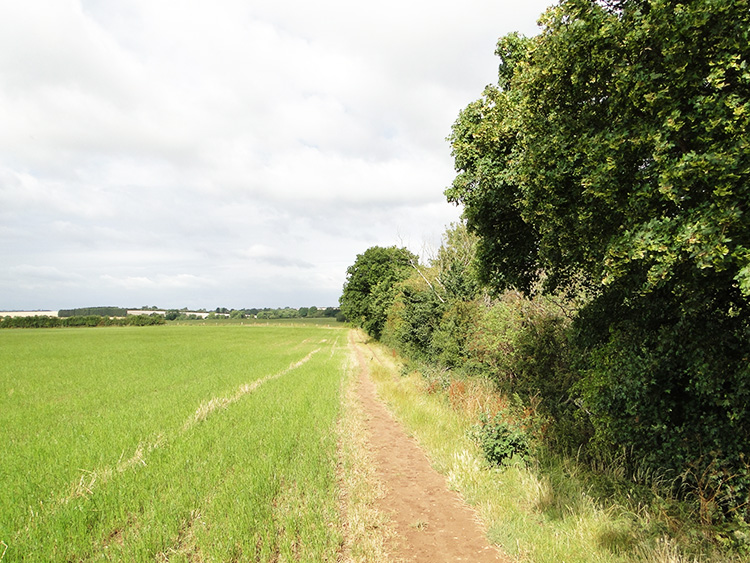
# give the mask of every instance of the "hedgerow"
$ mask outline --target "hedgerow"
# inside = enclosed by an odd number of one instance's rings
[[[37,315],[25,317],[14,317],[8,316],[0,318],[0,328],[45,328],[78,327],[123,326],[148,326],[165,324],[165,318],[160,315],[135,315],[119,318],[104,317],[93,315],[85,316],[55,317]]]

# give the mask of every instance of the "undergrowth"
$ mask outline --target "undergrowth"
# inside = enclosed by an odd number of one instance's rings
[[[477,451],[482,474],[493,483],[476,486],[477,476],[452,478],[464,495],[481,508],[491,536],[520,561],[631,561],[700,563],[748,561],[748,530],[724,530],[703,515],[710,500],[685,498],[680,493],[680,476],[659,473],[633,461],[631,453],[623,451],[605,458],[580,460],[576,451],[565,455],[550,446],[550,418],[537,402],[503,394],[490,379],[408,361],[400,366],[400,381],[391,384],[400,387],[414,386],[416,395],[407,403],[408,392],[400,390],[404,417],[424,418],[407,412],[418,407],[425,396],[442,410],[436,415],[446,417],[448,412],[464,421],[464,435]],[[505,515],[495,515],[502,497],[514,497],[514,506],[504,506]],[[569,542],[573,547],[563,553],[549,545],[554,541]],[[478,464],[464,461],[463,469],[447,469],[472,473]],[[451,455],[458,459],[467,454],[455,450]],[[431,441],[423,435],[419,438],[425,446]],[[539,556],[544,552],[559,553],[555,556]]]

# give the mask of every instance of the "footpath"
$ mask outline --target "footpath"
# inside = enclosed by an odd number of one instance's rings
[[[366,345],[350,339],[358,364],[357,395],[367,419],[368,435],[376,473],[383,486],[384,494],[376,502],[376,508],[389,516],[391,531],[388,541],[388,551],[393,561],[420,562],[432,563],[470,561],[475,563],[510,561],[488,542],[484,528],[475,511],[465,504],[459,494],[448,489],[445,478],[432,468],[428,458],[413,438],[409,437],[400,423],[396,421],[378,396],[375,385],[370,377],[366,355]]]

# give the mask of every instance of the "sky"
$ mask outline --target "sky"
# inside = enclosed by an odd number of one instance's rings
[[[338,0],[26,0],[0,5],[0,310],[51,309],[96,306],[217,308],[337,306],[348,268],[369,246],[404,246],[421,255],[438,246],[446,226],[460,218],[461,209],[448,203],[443,194],[455,176],[448,137],[459,112],[497,78],[496,39],[509,32],[538,33],[536,21],[552,0],[381,0],[377,3]]]

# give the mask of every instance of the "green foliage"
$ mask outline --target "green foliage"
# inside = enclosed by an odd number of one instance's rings
[[[480,423],[472,429],[472,435],[479,445],[487,462],[496,465],[503,465],[515,458],[522,461],[527,461],[530,454],[529,438],[521,426],[507,419],[506,414],[501,412],[490,418],[485,412],[480,415]]]
[[[414,273],[411,277],[397,285],[394,300],[388,311],[387,320],[384,326],[383,339],[410,357],[415,358],[425,358],[430,350],[433,333],[441,317],[444,306],[427,284],[418,274]]]
[[[629,447],[634,456],[659,469],[671,469],[697,492],[714,482],[715,499],[735,499],[740,505],[716,501],[727,516],[737,517],[750,489],[744,455],[750,445],[747,360],[750,356],[750,229],[746,208],[750,193],[750,8],[747,0],[619,1],[563,0],[542,18],[543,32],[530,40],[508,35],[497,44],[501,63],[498,81],[459,115],[450,138],[458,174],[445,196],[464,205],[469,228],[478,235],[479,276],[497,291],[513,287],[529,293],[538,281],[545,291],[586,289],[590,296],[571,330],[581,375],[567,379],[554,357],[568,353],[564,326],[551,321],[523,329],[511,350],[528,359],[499,366],[515,386],[537,388],[546,397],[562,391],[562,404],[576,404],[595,429],[595,444],[600,448]],[[556,373],[548,388],[535,374]]]
[[[743,210],[748,197],[747,171],[750,167],[750,11],[747,0],[679,3],[664,1],[620,3],[617,11],[587,0],[564,1],[545,15],[543,34],[525,41],[515,36],[503,38],[497,47],[503,61],[498,86],[488,88],[481,99],[467,106],[455,123],[451,139],[458,176],[446,194],[449,200],[465,204],[469,226],[481,236],[479,255],[484,278],[500,289],[515,286],[526,291],[543,270],[548,288],[564,286],[582,273],[590,285],[610,285],[621,279],[632,291],[646,291],[675,283],[688,283],[694,271],[708,270],[718,275],[717,288],[725,288],[727,278],[745,290],[750,269],[750,235]]]
[[[515,375],[513,386],[514,392],[526,397],[538,397],[541,401],[541,406],[545,412],[553,416],[559,421],[568,416],[574,407],[572,400],[572,388],[577,379],[577,375],[571,367],[570,351],[568,346],[569,330],[569,320],[545,311],[536,316],[525,319],[521,330],[515,334],[513,371]]]
[[[299,316],[298,310],[288,307],[275,309],[269,308],[264,308],[256,313],[256,317],[259,319],[287,319],[300,317]]]
[[[309,318],[336,318],[340,311],[340,309],[332,307],[327,307],[324,309],[320,309],[315,306],[312,306],[307,309],[307,314],[303,315]],[[302,314],[304,307],[299,310],[299,316],[303,316]]]
[[[432,289],[443,297],[443,302],[458,301],[470,301],[479,295],[482,290],[479,281],[476,256],[478,238],[470,232],[465,221],[450,224],[443,235],[442,242],[435,258],[430,261],[429,273],[423,275],[434,277],[435,281],[432,285]]]
[[[517,176],[525,188],[524,213],[542,232],[540,258],[554,279],[564,280],[569,266],[585,272],[593,282],[611,284],[622,278],[634,290],[648,291],[697,270],[730,271],[735,278],[746,266],[747,226],[741,210],[747,200],[748,139],[750,69],[745,68],[750,52],[750,10],[746,1],[687,2],[679,5],[667,1],[649,2],[645,11],[638,2],[623,2],[621,11],[611,11],[590,2],[566,2],[548,14],[545,31],[536,43],[514,85],[522,91],[521,128],[524,149],[518,151]]]
[[[452,224],[444,233],[442,245],[427,266],[415,265],[411,275],[397,286],[397,292],[393,303],[389,309],[382,339],[413,359],[431,359],[443,367],[457,367],[466,361],[466,342],[469,329],[473,322],[472,317],[476,310],[473,300],[481,292],[475,267],[476,237],[469,233],[465,223]]]
[[[386,248],[376,246],[368,249],[362,254],[357,256],[355,263],[347,268],[347,277],[340,300],[341,311],[349,321],[362,328],[375,338],[380,338],[386,321],[387,313],[397,293],[397,284],[407,278],[411,269],[417,265],[418,260],[416,256],[405,248],[390,247]]]
[[[475,301],[469,301],[455,300],[444,311],[438,323],[433,332],[429,347],[430,357],[441,366],[458,369],[466,366],[469,356],[469,339],[481,306]]]
[[[109,321],[105,320],[103,323],[104,326],[146,326],[161,325],[165,324],[165,319],[160,315],[131,315],[123,319],[113,319]]]
[[[165,324],[165,318],[160,315],[133,315],[121,318],[100,317],[95,315],[64,317],[35,316],[25,317],[6,317],[0,318],[0,328],[44,328],[77,327],[120,326],[145,326]]]
[[[580,363],[586,377],[577,385],[582,403],[590,414],[596,431],[598,447],[625,446],[635,457],[676,476],[683,475],[685,483],[695,490],[702,490],[718,484],[733,488],[717,492],[719,498],[739,500],[750,493],[750,483],[746,456],[749,440],[750,368],[747,363],[750,334],[746,317],[737,313],[727,314],[714,302],[684,304],[689,309],[697,309],[695,314],[674,313],[671,294],[662,292],[663,304],[654,301],[655,294],[632,302],[618,312],[618,322],[613,324],[607,339],[584,333],[594,352]],[[724,505],[735,515],[750,516],[744,500],[736,505]],[[586,311],[597,321],[599,312]]]
[[[58,311],[58,316],[61,317],[86,316],[118,317],[125,317],[127,314],[127,310],[122,308],[114,307],[92,307],[88,308],[81,308],[65,310],[65,309]]]
[[[517,181],[507,173],[517,138],[517,129],[511,116],[515,110],[512,100],[516,94],[488,85],[482,98],[472,103],[460,113],[449,138],[458,174],[446,194],[449,201],[464,205],[464,215],[469,229],[479,237],[476,247],[478,278],[492,288],[516,287],[527,290],[534,283],[538,267],[535,258],[539,237],[533,225],[522,220],[518,206],[521,191]],[[527,43],[520,40],[512,49],[518,51]]]
[[[559,303],[547,297],[537,296],[533,299],[526,298],[517,292],[506,292],[495,302],[475,306],[474,322],[468,324],[466,339],[466,362],[471,371],[484,374],[492,378],[500,390],[509,396],[516,395],[528,404],[533,404],[542,417],[549,417],[553,422],[546,437],[560,449],[574,451],[587,442],[591,433],[590,423],[582,418],[576,402],[578,398],[576,386],[581,377],[573,362],[573,350],[570,344],[571,332],[571,320],[563,314],[564,310]]]

